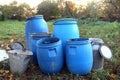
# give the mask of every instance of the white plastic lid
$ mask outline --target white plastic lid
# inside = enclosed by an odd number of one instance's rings
[[[111,51],[107,46],[103,45],[100,47],[100,52],[101,56],[102,56],[106,59],[110,60],[112,57],[112,52]]]
[[[24,48],[23,44],[19,42],[15,42],[11,44],[10,47],[12,50],[23,50]]]

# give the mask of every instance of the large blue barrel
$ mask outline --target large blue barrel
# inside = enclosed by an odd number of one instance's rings
[[[30,41],[29,36],[33,33],[37,33],[44,32],[48,32],[48,28],[47,24],[42,15],[38,15],[34,16],[30,18],[27,19],[26,24],[25,30],[26,38],[26,43],[28,50],[29,48],[29,39]]]
[[[67,40],[73,38],[79,38],[79,30],[78,29],[77,20],[73,18],[63,18],[65,19],[61,19],[57,20],[54,24],[54,27],[53,36],[58,38],[62,40],[62,43],[63,47],[64,47]]]
[[[37,57],[37,46],[36,45],[37,41],[43,38],[46,38],[51,37],[50,34],[46,33],[32,33],[34,34],[30,35],[30,39],[29,46],[31,52],[32,50],[33,54],[32,61],[34,64],[38,64]]]
[[[37,57],[39,66],[42,72],[46,74],[54,74],[60,72],[63,66],[63,60],[64,62],[63,58],[63,54],[62,49],[61,40],[60,40],[57,38],[46,38],[39,40],[37,43]]]
[[[74,74],[85,75],[87,74],[91,71],[93,63],[93,56],[92,47],[90,41],[86,38],[79,38],[77,39],[71,39],[67,41],[66,46],[66,63],[69,71]]]

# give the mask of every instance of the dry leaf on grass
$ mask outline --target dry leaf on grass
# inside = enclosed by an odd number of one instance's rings
[[[116,76],[113,72],[112,74],[111,72],[110,77],[114,79]]]

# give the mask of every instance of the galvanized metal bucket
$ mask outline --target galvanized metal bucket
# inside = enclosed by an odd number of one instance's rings
[[[104,44],[103,40],[99,38],[90,38],[88,39],[92,42],[91,43],[93,50],[93,65],[92,70],[94,71],[98,70],[102,70],[104,65],[104,59],[101,55],[99,50],[100,46]]]
[[[30,60],[32,57],[33,53],[31,51],[25,50],[26,51],[20,50],[12,50],[10,51],[9,52],[9,61],[10,67],[10,71],[14,73],[15,72],[20,73],[24,73],[26,70]]]

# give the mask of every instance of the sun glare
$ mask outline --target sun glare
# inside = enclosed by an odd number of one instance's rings
[[[20,4],[25,2],[26,3],[30,5],[31,7],[35,7],[43,1],[44,0],[33,0],[35,1],[31,0],[0,0],[0,4],[8,4],[12,2],[12,1],[16,1]],[[93,0],[63,0],[66,1],[71,1],[77,4],[77,5],[81,5],[85,6],[90,2],[95,1]],[[99,0],[95,0],[97,1]]]
[[[67,1],[71,1],[77,4],[78,5],[87,6],[87,4],[93,1],[96,2],[101,0],[64,0]]]
[[[76,0],[76,4],[81,5],[87,5],[87,1],[89,0]]]

